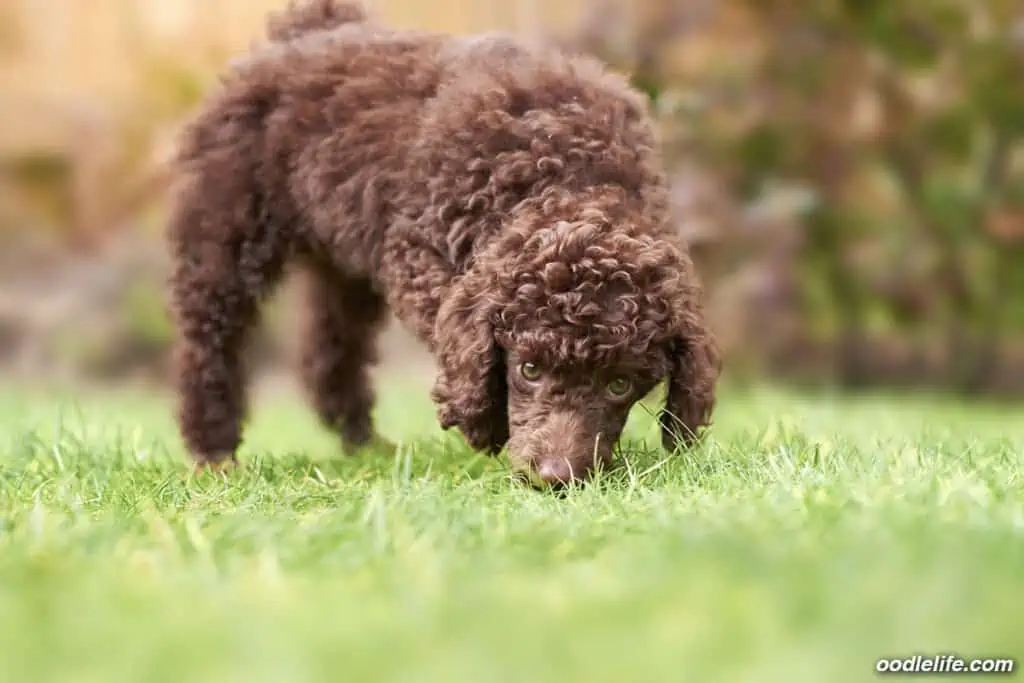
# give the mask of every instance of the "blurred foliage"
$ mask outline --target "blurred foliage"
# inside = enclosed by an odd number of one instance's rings
[[[163,290],[153,281],[140,280],[132,283],[125,297],[123,316],[128,322],[129,330],[133,335],[147,344],[157,348],[168,345],[173,335],[173,329],[169,317],[165,311]]]
[[[669,152],[673,162],[690,158],[721,178],[738,204],[757,203],[783,186],[809,191],[811,204],[791,218],[798,246],[773,267],[795,272],[792,295],[802,334],[826,340],[834,350],[835,377],[849,386],[864,380],[870,337],[940,339],[946,366],[942,382],[961,391],[980,390],[990,382],[1002,344],[1019,339],[1024,328],[1024,87],[1024,6],[1014,0],[933,0],[927,3],[898,3],[881,0],[665,0],[647,3],[649,21],[633,31],[631,51],[609,38],[617,29],[595,22],[581,39],[582,47],[622,65],[660,103],[668,99],[684,105],[660,109],[667,129],[679,131]],[[697,69],[678,64],[686,46],[700,45],[707,34],[719,38]],[[719,225],[718,251],[736,249],[725,228]],[[715,59],[738,45],[745,58]]]

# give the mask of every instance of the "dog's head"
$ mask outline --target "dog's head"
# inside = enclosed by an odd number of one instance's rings
[[[692,263],[684,248],[667,237],[655,237],[628,228],[597,210],[584,210],[571,221],[561,220],[542,225],[514,222],[474,258],[468,270],[451,285],[440,310],[434,334],[440,370],[433,392],[443,428],[458,427],[473,448],[497,453],[507,444],[512,465],[550,484],[586,479],[597,464],[609,461],[632,406],[662,381],[667,381],[666,401],[660,418],[664,445],[669,451],[689,444],[710,421],[719,369],[718,351],[704,321]]]

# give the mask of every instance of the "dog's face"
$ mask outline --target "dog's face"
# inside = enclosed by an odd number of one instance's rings
[[[566,359],[551,359],[550,354],[538,353],[528,346],[505,350],[509,432],[508,455],[513,468],[544,484],[558,486],[586,478],[597,468],[608,464],[633,405],[650,392],[665,375],[665,356],[660,353],[649,359],[636,359],[607,366],[571,362]]]
[[[710,420],[719,361],[712,337],[705,327],[691,264],[684,250],[667,238],[642,234],[592,214],[575,221],[559,221],[544,227],[513,228],[478,256],[470,269],[453,284],[442,303],[434,330],[439,372],[433,391],[442,428],[458,427],[473,448],[497,453],[507,445],[512,464],[547,482],[559,484],[588,478],[597,465],[609,461],[632,406],[662,380],[667,381],[666,402],[660,418],[664,446],[670,450],[689,443]]]

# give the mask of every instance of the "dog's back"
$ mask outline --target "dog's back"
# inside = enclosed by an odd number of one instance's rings
[[[436,55],[447,38],[421,32],[396,30],[375,24],[358,4],[336,0],[304,0],[269,18],[267,28],[268,40],[236,59],[225,73],[219,91],[212,93],[181,136],[178,167],[189,177],[248,174],[253,191],[274,222],[289,229],[299,250],[317,252],[333,260],[344,260],[345,270],[355,275],[375,274],[396,183],[400,184],[408,151],[414,144],[424,103],[435,95],[442,74]]]
[[[244,183],[264,208],[267,220],[286,226],[299,250],[318,252],[352,275],[378,277],[385,235],[400,214],[421,211],[445,195],[446,215],[473,214],[477,225],[451,254],[453,268],[460,269],[471,242],[486,237],[515,203],[548,184],[583,185],[615,183],[641,194],[640,187],[659,179],[643,177],[650,138],[637,97],[591,60],[560,54],[556,49],[497,32],[462,38],[377,25],[357,3],[334,0],[301,0],[267,20],[268,40],[240,58],[224,77],[221,90],[211,96],[183,136],[179,154],[184,169],[209,188],[215,179],[248,174]],[[498,172],[493,178],[481,169],[519,155],[534,180]],[[585,146],[617,144],[623,153],[605,158],[581,153]],[[488,218],[476,215],[482,205],[469,199],[481,191],[502,193],[501,201],[487,202]],[[556,165],[539,172],[534,155],[565,157]]]
[[[367,22],[368,17],[362,5],[357,2],[343,2],[336,0],[308,0],[304,3],[293,0],[284,10],[270,14],[267,21],[267,37],[273,41],[287,41],[316,31],[331,30],[346,24],[361,24]]]

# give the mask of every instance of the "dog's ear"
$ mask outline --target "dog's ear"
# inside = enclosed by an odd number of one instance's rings
[[[676,295],[673,305],[674,333],[668,345],[669,374],[667,380],[665,406],[659,418],[664,448],[670,452],[690,446],[700,438],[702,429],[710,424],[716,401],[716,386],[721,370],[721,358],[719,348],[712,332],[707,328],[703,311],[701,289],[695,278],[692,263],[685,250],[678,251],[679,269],[687,285]]]
[[[494,338],[493,316],[497,308],[496,293],[484,263],[479,263],[453,282],[442,303],[436,320],[434,345],[438,366],[438,375],[430,395],[438,406],[438,418],[443,429],[457,427],[475,450],[496,453],[507,443],[509,436],[506,375],[503,355]]]

